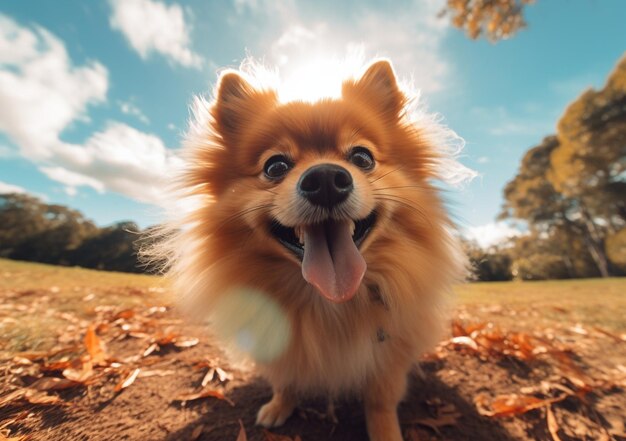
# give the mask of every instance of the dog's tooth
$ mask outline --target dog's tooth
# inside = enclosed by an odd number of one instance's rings
[[[295,231],[301,245],[302,244],[303,246],[304,242],[304,229],[300,226],[296,227],[295,226]]]

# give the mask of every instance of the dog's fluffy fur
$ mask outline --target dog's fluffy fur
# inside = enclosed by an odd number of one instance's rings
[[[290,333],[287,346],[278,356],[258,363],[258,368],[273,386],[274,398],[259,411],[258,422],[266,426],[280,425],[290,416],[299,396],[322,393],[334,398],[345,393],[358,394],[364,401],[368,431],[371,441],[402,439],[395,409],[405,393],[407,374],[421,353],[435,344],[446,321],[442,311],[446,293],[463,271],[451,223],[432,180],[440,178],[444,155],[432,139],[432,121],[425,125],[411,119],[408,109],[409,99],[399,86],[389,61],[381,60],[371,63],[360,77],[343,82],[342,97],[313,103],[297,102],[280,103],[275,90],[254,86],[255,79],[232,69],[221,74],[213,101],[198,100],[196,104],[196,116],[185,142],[185,168],[178,183],[180,192],[194,200],[195,207],[171,225],[171,237],[161,248],[170,258],[170,273],[178,290],[192,295],[193,304],[212,313],[219,301],[239,287],[251,287],[272,299],[288,319]],[[269,232],[273,221],[293,228],[301,235],[300,226],[330,218],[359,220],[374,211],[377,222],[358,248],[368,267],[355,294],[346,301],[331,302],[304,279],[300,260]],[[352,175],[355,191],[342,210],[311,209],[295,189],[304,171],[322,162],[340,165]],[[278,153],[291,160],[289,172],[280,180],[269,180],[263,173],[264,162]],[[376,166],[365,172],[346,158],[353,146],[364,146],[372,152]]]

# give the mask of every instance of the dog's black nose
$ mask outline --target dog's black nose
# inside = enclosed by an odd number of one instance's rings
[[[321,164],[312,167],[305,171],[300,178],[297,186],[299,194],[309,200],[312,204],[325,207],[329,209],[345,200],[353,189],[353,182],[352,177],[346,169],[338,165],[332,164]]]

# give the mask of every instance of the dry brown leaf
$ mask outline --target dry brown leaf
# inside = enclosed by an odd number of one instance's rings
[[[72,362],[71,360],[62,360],[58,361],[49,363],[46,363],[40,366],[40,370],[43,372],[51,372],[62,371],[70,366]]]
[[[78,382],[85,382],[92,377],[94,373],[93,369],[93,365],[89,357],[84,357],[84,359],[77,359],[71,362],[69,367],[65,368],[62,373],[65,378]]]
[[[199,343],[199,339],[194,337],[176,337],[173,343],[175,347],[182,348],[187,348],[192,347],[198,344]]]
[[[209,368],[207,372],[203,378],[201,382],[201,387],[206,387],[206,386],[213,378],[215,374],[215,369],[213,368]]]
[[[36,390],[28,389],[23,397],[31,404],[41,404],[45,405],[52,404],[64,404],[59,397],[55,395],[49,395],[45,393]]]
[[[103,347],[103,344],[98,336],[96,335],[95,330],[93,325],[90,325],[87,330],[84,340],[84,344],[94,364],[100,364],[104,362],[107,357]]]
[[[478,351],[479,350],[478,346],[474,340],[470,337],[466,336],[456,336],[458,337],[453,337],[450,341],[453,345],[468,347],[474,350],[474,351]]]
[[[602,328],[596,326],[592,328],[598,332],[605,335],[610,337],[616,341],[621,343],[626,342],[626,334],[618,334],[614,333]]]
[[[44,377],[39,379],[30,385],[30,389],[35,389],[39,391],[62,390],[82,385],[80,384],[82,383],[65,378],[49,377]]]
[[[220,382],[224,382],[233,379],[233,375],[224,371],[224,370],[219,367],[216,367],[215,370],[218,376]]]
[[[44,392],[35,389],[23,388],[11,392],[1,397],[0,398],[0,408],[15,403],[13,402],[24,400],[32,404],[61,404],[63,403],[58,396],[48,395]]]
[[[114,392],[119,392],[133,384],[140,372],[140,368],[136,368],[135,370],[130,373],[121,381],[114,387]]]
[[[26,389],[18,389],[4,395],[0,397],[0,408],[5,407],[3,406],[8,405],[23,398],[25,394]]]
[[[200,424],[201,425],[196,426],[190,435],[189,440],[190,441],[195,441],[201,436],[204,429],[204,425]]]
[[[158,376],[160,377],[174,375],[176,374],[176,372],[172,370],[160,370],[156,369],[158,370],[143,370],[139,373],[138,378],[144,378]]]
[[[243,424],[242,420],[239,420],[240,428],[240,430],[237,438],[236,441],[247,441],[247,437]]]
[[[123,319],[127,320],[133,318],[135,315],[135,311],[131,309],[127,309],[119,312],[114,316],[114,320],[121,319]]]
[[[232,406],[234,407],[235,403],[218,390],[208,388],[192,393],[182,394],[175,398],[174,401],[192,401],[204,398],[211,397],[226,401]]]
[[[31,360],[25,357],[21,357],[17,356],[12,359],[12,362],[17,365],[28,366],[32,365],[33,363]]]
[[[563,394],[554,398],[548,398],[544,399],[526,395],[511,394],[505,395],[500,395],[496,397],[489,404],[489,399],[486,394],[479,394],[474,399],[478,412],[482,415],[493,417],[504,417],[518,415],[525,413],[531,410],[540,408],[561,401],[567,397],[567,394]]]
[[[547,426],[550,433],[552,437],[553,441],[562,441],[558,435],[558,431],[559,429],[558,424],[552,410],[550,404],[546,409],[546,414]]]
[[[151,343],[150,345],[142,354],[143,357],[146,357],[155,351],[159,349],[159,345],[156,343]]]
[[[408,424],[416,424],[427,427],[433,430],[435,433],[440,434],[439,427],[453,426],[457,424],[459,418],[462,416],[461,413],[454,411],[456,412],[444,413],[435,418],[429,418],[431,417],[413,419],[406,422]]]

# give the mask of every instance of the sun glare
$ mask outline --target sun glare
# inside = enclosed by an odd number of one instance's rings
[[[280,69],[281,83],[279,87],[279,98],[282,102],[297,101],[313,102],[323,98],[338,98],[341,94],[341,85],[343,80],[358,75],[362,65],[362,57],[348,57],[343,59],[319,57],[300,62],[287,63]]]

